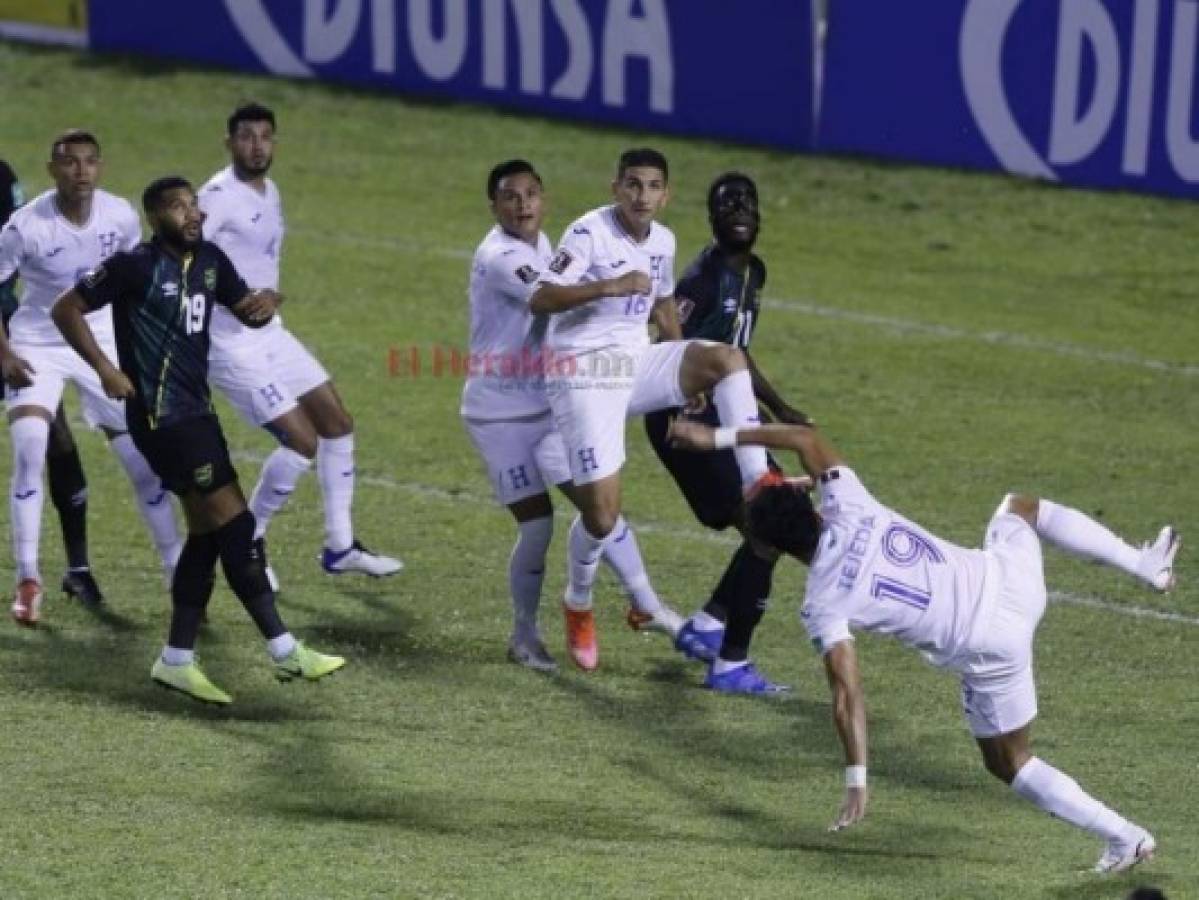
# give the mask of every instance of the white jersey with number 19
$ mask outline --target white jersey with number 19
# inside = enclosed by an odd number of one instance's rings
[[[567,228],[547,271],[541,277],[541,283],[567,286],[614,278],[633,271],[641,271],[652,279],[649,295],[607,297],[586,303],[551,317],[546,345],[557,351],[579,351],[613,347],[638,348],[649,345],[647,323],[654,304],[660,299],[672,296],[675,288],[673,271],[676,243],[673,231],[654,221],[646,239],[639,243],[621,226],[615,206],[606,206],[587,213]]]
[[[875,500],[849,467],[832,468],[820,478],[822,534],[807,581],[801,618],[818,652],[827,652],[836,643],[851,638],[850,628],[891,635],[919,650],[936,666],[954,668],[977,642],[977,630],[987,625],[998,592],[999,574],[993,555],[986,551],[964,549],[939,538]]]

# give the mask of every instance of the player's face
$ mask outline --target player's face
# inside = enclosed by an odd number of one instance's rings
[[[83,200],[91,197],[98,183],[102,168],[99,150],[95,145],[89,142],[61,143],[54,148],[51,159],[47,165],[47,171],[55,183],[59,195],[70,200]]]
[[[156,234],[169,244],[182,249],[189,249],[201,240],[203,215],[199,207],[195,193],[188,188],[181,187],[168,190],[162,198],[151,223]]]
[[[719,244],[727,250],[738,252],[748,251],[756,241],[760,225],[760,216],[757,196],[749,183],[742,181],[732,181],[721,185],[714,195],[711,213],[713,233]]]
[[[541,183],[530,173],[522,172],[502,178],[498,183],[492,207],[496,220],[505,231],[529,243],[536,243],[544,218],[544,196]]]
[[[647,231],[655,218],[668,203],[669,191],[666,176],[660,169],[652,166],[629,167],[612,185],[613,195],[619,209],[626,222],[642,232]]]
[[[275,140],[274,128],[269,121],[242,121],[237,124],[235,132],[225,140],[237,174],[245,178],[256,178],[264,176],[272,165]]]

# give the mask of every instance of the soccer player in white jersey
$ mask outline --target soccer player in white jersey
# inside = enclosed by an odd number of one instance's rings
[[[555,356],[555,373],[545,384],[556,427],[565,442],[580,513],[571,526],[568,553],[568,583],[564,601],[570,655],[585,668],[594,668],[597,653],[591,591],[604,548],[621,539],[621,485],[626,417],[684,404],[688,399],[711,389],[722,425],[743,426],[760,422],[745,354],[733,346],[702,340],[682,341],[673,298],[675,236],[655,219],[668,202],[668,162],[659,151],[642,147],[621,155],[612,188],[614,202],[584,215],[567,228],[555,256],[529,302],[532,312],[551,314],[546,345]],[[744,485],[750,487],[769,471],[764,450],[747,446],[735,452]],[[651,345],[647,326],[652,317],[665,341]],[[634,608],[628,621],[635,627],[641,624]]]
[[[355,539],[351,513],[355,471],[353,422],[329,376],[313,354],[284,327],[278,315],[263,329],[250,329],[219,307],[213,316],[210,379],[247,421],[268,430],[281,444],[268,456],[250,500],[260,551],[265,553],[264,538],[269,524],[315,459],[324,508],[325,536],[320,562],[326,572],[337,575],[352,572],[378,577],[396,574],[403,566],[399,560],[371,552]],[[284,223],[280,193],[267,174],[273,161],[276,125],[273,111],[256,103],[239,106],[228,119],[226,143],[232,164],[214,175],[201,189],[198,200],[205,215],[204,237],[221,247],[251,288],[277,289]],[[273,571],[268,567],[273,589],[279,588]]]
[[[921,651],[932,664],[955,672],[961,681],[963,710],[988,770],[1042,810],[1103,838],[1107,845],[1094,870],[1101,873],[1121,871],[1153,856],[1156,846],[1153,836],[1086,793],[1077,782],[1030,752],[1031,724],[1037,713],[1031,646],[1047,600],[1042,564],[1041,539],[1078,556],[1119,568],[1161,592],[1174,586],[1173,562],[1181,541],[1174,528],[1166,525],[1152,543],[1136,549],[1083,513],[1043,498],[1008,494],[988,524],[982,550],[963,549],[939,538],[876,500],[829,442],[813,428],[793,425],[773,425],[748,429],[713,429],[694,423],[675,422],[671,433],[674,445],[700,451],[747,445],[796,450],[808,475],[820,482],[820,512],[815,511],[804,487],[786,482],[761,487],[748,505],[753,534],[810,565],[802,613],[805,628],[824,661],[832,694],[834,719],[846,760],[846,794],[832,830],[846,828],[864,818],[867,802],[867,728],[863,695],[851,628],[887,634]]]
[[[17,588],[11,611],[17,622],[32,626],[39,620],[43,591],[39,562],[40,523],[43,504],[42,481],[49,431],[67,381],[76,385],[87,422],[103,431],[133,485],[140,511],[150,529],[168,579],[182,547],[172,505],[158,480],[127,433],[124,405],[107,397],[95,372],[69,347],[48,314],[58,295],[115,252],[131,248],[140,242],[140,222],[134,209],[124,200],[97,188],[102,168],[100,145],[91,133],[71,129],[53,140],[47,169],[56,185],[15,212],[0,235],[0,281],[19,270],[24,287],[19,306],[11,320],[7,339],[0,333],[0,350],[13,455],[10,507]],[[111,312],[104,310],[89,315],[89,323],[102,346],[115,353]]]
[[[547,320],[529,313],[528,300],[554,252],[541,229],[545,211],[542,179],[529,162],[515,158],[496,165],[488,175],[486,191],[496,223],[473,255],[470,284],[471,332],[468,376],[464,386],[461,413],[469,435],[483,461],[497,499],[511,511],[519,532],[509,560],[509,583],[515,620],[507,654],[512,661],[539,671],[554,672],[558,666],[546,649],[536,624],[547,553],[553,533],[553,508],[546,485],[553,483],[577,503],[564,443],[554,427],[544,389],[544,374],[554,363],[541,346]],[[632,529],[621,523],[622,538],[605,546],[604,557],[621,581],[640,624],[665,623],[663,629],[677,631],[678,616],[661,604],[646,574]]]

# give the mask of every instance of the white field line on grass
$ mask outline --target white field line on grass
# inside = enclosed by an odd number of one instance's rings
[[[768,308],[790,313],[809,315],[894,331],[925,335],[942,339],[1011,347],[1042,352],[1057,356],[1092,362],[1126,366],[1183,377],[1199,377],[1199,363],[1176,363],[1143,357],[1128,351],[1110,351],[1088,346],[1047,340],[1017,333],[998,331],[976,331],[917,320],[856,311],[820,304],[810,300],[766,297],[762,301]],[[326,242],[379,247],[407,253],[432,255],[455,260],[470,260],[474,256],[468,249],[383,237],[320,231],[321,239]],[[319,230],[295,229],[302,234],[307,231],[315,235]]]
[[[1199,626],[1199,617],[1148,608],[1116,603],[1099,598],[1058,591],[1048,591],[1048,597],[1051,602],[1088,608],[1127,617]],[[358,483],[372,487],[398,491],[418,497],[451,503],[478,506],[492,504],[491,498],[474,492],[450,491],[439,487],[411,482],[400,482],[386,476],[364,475],[357,479]],[[636,532],[643,534],[658,534],[675,540],[722,545],[731,548],[740,543],[738,538],[704,529],[689,529],[643,520],[635,523]],[[232,451],[231,455],[235,461],[244,461],[261,465],[264,459],[260,454],[243,451]],[[573,520],[574,512],[559,505],[555,511],[556,518],[565,521]]]

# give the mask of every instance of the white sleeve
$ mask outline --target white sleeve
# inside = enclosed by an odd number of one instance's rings
[[[120,249],[124,251],[128,251],[134,249],[137,245],[141,243],[141,226],[139,217],[132,206],[127,206],[128,215],[122,229],[122,241]]]
[[[674,258],[673,254],[663,257],[661,265],[659,286],[658,287],[658,300],[666,299],[673,296],[676,288],[673,269]]]
[[[24,241],[14,222],[10,220],[0,232],[0,282],[6,281],[10,277],[19,269],[24,257]]]
[[[211,241],[222,228],[224,223],[224,213],[221,201],[221,193],[219,188],[202,188],[197,198],[198,204],[204,215],[203,230],[204,239]]]
[[[595,249],[595,240],[590,229],[583,225],[576,223],[567,230],[559,244],[558,249],[546,271],[540,274],[539,283],[558,285],[577,285],[591,267]]]
[[[494,256],[488,261],[486,279],[491,290],[522,305],[527,305],[543,274],[540,266],[536,266],[526,257],[514,254],[507,256]]]
[[[826,654],[838,643],[853,639],[847,618],[819,602],[809,594],[801,609],[801,620],[816,651],[822,655]]]
[[[819,488],[821,500],[821,515],[827,518],[837,516],[842,509],[855,510],[860,513],[881,505],[866,488],[853,470],[846,465],[832,467],[819,477]]]

